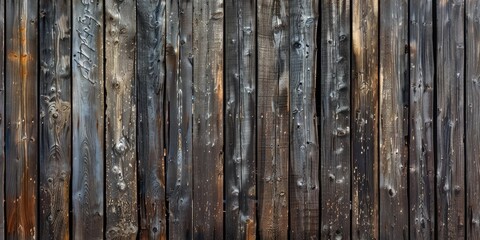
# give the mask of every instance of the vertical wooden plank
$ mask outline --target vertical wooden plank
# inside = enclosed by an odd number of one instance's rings
[[[193,41],[192,37],[193,29],[193,2],[189,1],[167,0],[167,11],[168,17],[166,33],[166,97],[167,105],[165,110],[167,127],[166,131],[167,161],[167,196],[169,212],[168,226],[170,239],[192,239],[193,235],[192,218],[193,192],[192,141],[192,101],[193,67]]]
[[[40,0],[39,38],[40,57],[40,119],[41,123],[40,130],[40,158],[39,163],[40,185],[39,238],[44,239],[69,239],[69,211],[71,164],[71,127],[71,63],[71,1],[67,0],[52,1],[48,0]]]
[[[165,58],[165,1],[137,0],[137,41],[138,45],[137,54],[138,104],[138,151],[139,185],[140,239],[166,239],[165,165],[164,158],[164,108]]]
[[[387,0],[381,2],[380,7],[380,72],[380,155],[380,228],[380,239],[408,239],[408,195],[407,188],[408,150],[408,95],[409,91],[408,84],[409,80],[407,67],[408,63],[408,0]]]
[[[223,19],[224,15],[223,0],[210,1],[206,0],[193,0],[193,54],[195,58],[193,88],[193,160],[193,191],[194,199],[193,203],[194,239],[219,239],[223,238],[223,138]]]
[[[434,212],[435,205],[434,180],[435,172],[434,168],[433,115],[433,97],[434,75],[435,68],[434,63],[433,21],[432,0],[424,1],[410,1],[409,43],[410,65],[410,105],[409,168],[410,234],[410,239],[433,239],[435,228],[435,216]]]
[[[0,202],[0,236],[5,236],[5,159],[5,106],[6,108],[5,101],[5,54],[0,54]],[[5,1],[0,0],[0,49],[3,49],[5,53]]]
[[[353,141],[352,166],[352,239],[378,239],[379,230],[378,221],[379,217],[378,168],[378,51],[378,0],[353,0],[352,44],[353,50],[352,68],[353,80],[353,100],[352,98],[354,118],[352,124]]]
[[[255,126],[256,114],[256,43],[255,39],[256,29],[256,0],[242,1],[228,0],[224,3],[226,16],[232,16],[225,19],[225,88],[226,94],[225,119],[225,189],[226,193],[225,234],[225,239],[256,239],[256,144],[256,130]]]
[[[271,239],[275,238],[284,239],[288,238],[288,204],[289,194],[288,190],[289,156],[289,119],[290,115],[289,102],[289,37],[288,0],[263,0],[257,2],[257,22],[258,32],[257,36],[258,52],[258,78],[257,87],[258,91],[257,120],[257,170],[258,217],[259,239]],[[304,181],[298,184],[304,185]]]
[[[290,131],[291,135],[290,148],[289,189],[290,229],[290,239],[320,239],[320,218],[319,151],[315,100],[316,80],[316,67],[317,47],[316,43],[319,0],[289,0],[289,25],[290,35],[289,39],[290,53],[290,99],[289,106],[293,107],[290,113]]]
[[[136,0],[130,0],[105,1],[105,56],[106,60],[105,67],[106,119],[106,194],[106,239],[135,239],[138,230],[137,209],[137,181],[136,134],[136,104],[135,57],[136,49],[135,45],[136,25]]]
[[[321,181],[322,185],[321,202],[322,215],[321,219],[322,239],[333,239],[337,238],[346,239],[350,238],[351,229],[350,225],[351,173],[351,164],[350,160],[351,148],[351,137],[350,132],[351,110],[350,105],[351,75],[350,71],[351,61],[351,9],[349,0],[321,0],[321,6],[322,12],[321,39],[320,43],[321,53],[321,123],[320,127],[321,131]]]
[[[38,150],[38,109],[37,58],[38,54],[37,21],[38,2],[25,0],[7,0],[6,5],[6,51],[7,56],[6,69],[6,121],[7,125],[6,134],[6,157],[9,161],[6,165],[6,197],[7,239],[24,239],[37,237],[37,172]]]
[[[437,33],[436,66],[437,72],[436,76],[437,104],[437,132],[437,179],[436,183],[437,195],[437,223],[438,239],[459,239],[464,237],[465,229],[465,207],[464,162],[465,158],[464,145],[464,51],[464,0],[441,0],[436,4],[437,18]]]

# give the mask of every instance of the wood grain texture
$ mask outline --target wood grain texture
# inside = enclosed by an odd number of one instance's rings
[[[37,69],[38,59],[38,40],[37,36],[38,24],[38,1],[16,0],[6,0],[6,52],[7,58],[6,65],[6,125],[6,157],[9,161],[6,165],[6,212],[7,227],[6,239],[33,239],[38,236],[37,217],[37,175],[38,147],[38,73]]]
[[[71,37],[71,0],[60,0],[54,1],[40,0],[40,6],[39,32],[40,52],[39,58],[40,64],[40,139],[39,182],[40,186],[39,217],[39,238],[44,239],[69,239],[69,212],[72,145],[71,130],[72,126],[71,117]]]
[[[410,112],[409,157],[409,179],[410,231],[410,239],[433,239],[435,227],[435,191],[434,180],[435,172],[434,168],[433,115],[434,103],[433,99],[434,75],[435,68],[434,61],[433,22],[432,0],[425,1],[410,1],[409,43],[410,67]]]
[[[465,172],[464,123],[464,49],[464,0],[441,0],[436,3],[437,48],[436,53],[436,92],[437,108],[436,131],[437,161],[436,165],[437,223],[437,238],[442,239],[459,239],[464,237],[465,231],[465,189],[464,176]]]
[[[138,148],[139,179],[138,183],[140,223],[140,239],[166,239],[166,214],[165,175],[164,142],[164,100],[165,78],[165,11],[166,5],[165,1],[137,0],[137,44],[142,47],[137,48],[137,63],[136,61],[138,92],[138,134],[137,138]]]
[[[354,0],[352,7],[352,48],[353,52],[352,67],[352,93],[352,110],[355,115],[352,122],[352,159],[352,239],[378,239],[379,233],[378,221],[379,217],[378,152],[378,88],[378,33],[378,0],[370,0],[364,1]]]
[[[105,195],[106,205],[106,239],[135,239],[138,231],[137,206],[137,167],[136,144],[136,99],[135,60],[136,49],[135,45],[136,23],[136,0],[115,0],[105,2],[105,55],[106,61],[105,65],[106,121],[106,177],[105,181],[106,189]]]
[[[224,156],[223,149],[224,145],[223,132],[223,23],[224,17],[223,0],[210,1],[206,0],[193,0],[193,54],[194,58],[193,101],[193,180],[193,194],[195,198],[193,202],[193,213],[194,239],[223,239],[223,166]]]
[[[289,99],[289,50],[290,46],[289,29],[289,9],[287,0],[265,0],[257,2],[257,25],[258,29],[257,40],[258,48],[257,111],[257,161],[258,229],[259,239],[287,239],[289,230],[288,223],[289,215],[288,206],[289,194],[288,190],[289,158],[289,145],[290,131],[289,120],[290,116]]]
[[[256,138],[256,56],[256,0],[244,1],[226,0],[225,5],[226,16],[232,16],[225,19],[225,94],[226,98],[225,115],[225,192],[226,197],[225,222],[225,239],[256,239]]]
[[[169,218],[168,217],[169,239],[192,239],[193,235],[192,207],[193,203],[193,183],[192,150],[192,98],[193,76],[193,17],[193,2],[189,1],[167,0],[167,5],[166,54],[166,121],[167,125],[166,130],[167,162],[167,194]]]
[[[350,223],[351,175],[351,164],[350,160],[351,150],[351,136],[350,132],[351,110],[350,104],[351,84],[351,30],[350,1],[344,0],[321,0],[321,12],[321,36],[319,44],[321,51],[321,81],[320,112],[321,120],[320,124],[321,140],[321,193],[321,221],[322,239],[349,238],[351,231]]]
[[[5,54],[0,54],[0,202],[0,236],[5,236],[5,184],[5,146],[6,138],[5,131],[5,110],[6,106],[5,101]],[[0,49],[5,49],[5,0],[0,0]]]

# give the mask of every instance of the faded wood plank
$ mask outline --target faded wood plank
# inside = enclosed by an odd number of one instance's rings
[[[167,126],[166,130],[167,162],[167,194],[169,218],[168,220],[169,234],[169,239],[192,239],[193,235],[192,218],[193,192],[192,141],[192,95],[193,73],[193,43],[192,38],[193,28],[193,2],[189,1],[167,0],[167,13],[168,17],[166,33],[166,119]]]
[[[38,7],[38,1],[18,0],[6,0],[6,53],[7,57],[6,68],[6,121],[7,125],[6,132],[6,157],[9,161],[6,165],[6,209],[7,228],[6,239],[37,239],[37,185],[38,135],[38,71],[37,67],[38,59],[38,44],[37,31],[38,17],[37,13]]]
[[[434,168],[433,115],[433,99],[434,73],[435,69],[434,62],[433,21],[432,0],[424,1],[410,1],[409,43],[410,65],[410,107],[409,164],[409,171],[410,239],[433,239],[435,227],[435,194],[434,177],[435,172]]]
[[[350,106],[351,82],[351,18],[350,14],[351,8],[350,1],[344,0],[321,0],[322,13],[321,40],[319,45],[321,49],[321,97],[320,111],[321,115],[321,159],[321,181],[322,185],[321,200],[321,220],[322,238],[326,239],[345,238],[350,238],[351,230],[350,223],[351,175],[351,136],[350,132],[351,110]]]
[[[290,124],[291,130],[289,180],[289,191],[290,239],[320,239],[320,217],[319,146],[317,127],[315,96],[316,90],[317,25],[319,14],[319,0],[289,0],[290,57],[289,61],[290,67],[290,105],[292,109],[290,113],[291,120]]]
[[[5,54],[0,54],[0,236],[5,236],[5,141],[5,110],[6,106],[5,101]],[[5,53],[5,0],[0,0],[0,49],[4,49]]]
[[[223,6],[223,0],[210,1],[206,0],[193,0],[193,43],[194,69],[193,90],[193,180],[193,193],[194,197],[193,206],[193,223],[194,229],[193,238],[198,239],[223,239],[223,233],[223,144],[223,22],[224,13]]]
[[[379,217],[378,152],[378,50],[378,0],[354,0],[352,15],[352,58],[353,89],[352,99],[354,118],[352,122],[352,158],[352,239],[378,239],[379,230],[378,221]]]
[[[40,194],[39,209],[39,238],[44,239],[69,239],[69,213],[72,142],[71,133],[72,126],[71,119],[71,29],[71,1],[67,0],[52,1],[48,0],[40,0],[40,7],[39,31],[40,53],[39,59],[40,63],[40,148],[39,173]]]
[[[437,162],[436,166],[437,220],[437,237],[441,239],[459,239],[464,237],[465,229],[465,190],[464,175],[465,171],[464,132],[464,10],[464,0],[440,0],[436,5],[437,48],[436,53],[436,91],[437,109],[436,130]]]
[[[256,137],[256,127],[255,123],[256,117],[256,52],[256,0],[244,1],[228,0],[224,3],[226,16],[232,16],[225,19],[225,94],[227,103],[225,107],[225,192],[226,197],[225,222],[225,239],[256,239]]]
[[[409,99],[408,59],[408,17],[408,0],[387,0],[380,3],[380,31],[379,35],[380,41],[379,45],[380,51],[380,138],[380,175],[380,219],[379,232],[380,239],[408,239],[409,235],[408,208],[407,174],[408,164],[408,104]]]
[[[257,25],[258,29],[257,40],[258,48],[257,113],[257,159],[258,229],[260,239],[288,239],[288,204],[289,194],[288,190],[289,156],[289,116],[289,52],[290,42],[289,37],[288,0],[265,0],[257,2]]]
[[[136,99],[135,62],[136,49],[135,45],[136,23],[136,0],[119,1],[105,1],[105,55],[106,61],[105,65],[106,123],[106,184],[105,198],[106,202],[106,239],[135,239],[138,231],[137,206],[137,168],[136,145]]]
[[[137,0],[137,40],[138,46],[137,50],[138,108],[138,160],[139,176],[138,187],[139,195],[140,239],[166,239],[166,208],[165,181],[164,136],[164,97],[165,75],[165,9],[166,5],[165,1]]]

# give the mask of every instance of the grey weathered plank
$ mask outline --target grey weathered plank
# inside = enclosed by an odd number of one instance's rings
[[[7,230],[6,239],[32,239],[37,238],[37,172],[38,150],[38,72],[37,66],[38,60],[38,40],[37,36],[38,24],[38,1],[18,0],[6,0],[6,53],[7,57],[6,66],[6,86],[5,90],[6,96],[6,157],[7,161],[6,166],[6,207]]]
[[[352,239],[378,239],[379,230],[378,221],[379,217],[378,210],[379,206],[378,163],[378,67],[378,0],[354,0],[352,15],[352,58],[352,74],[353,105],[352,112],[355,116],[352,122],[352,188]]]
[[[291,120],[290,125],[291,130],[290,153],[289,185],[290,239],[320,239],[320,218],[319,147],[316,113],[315,95],[316,91],[317,25],[319,14],[319,0],[289,0],[289,22],[290,70],[289,74],[290,80],[290,100],[289,104],[291,108],[290,115]]]
[[[5,113],[5,67],[5,54],[0,54],[0,202],[0,236],[5,236],[5,177]],[[0,49],[5,49],[5,4],[4,0],[0,0]]]
[[[40,139],[39,182],[40,186],[39,217],[39,238],[44,239],[69,239],[69,213],[72,142],[71,133],[71,66],[71,0],[58,0],[54,1],[40,0],[40,6],[39,32],[40,52],[39,58],[40,64]]]
[[[106,208],[106,239],[135,239],[138,231],[137,206],[137,177],[136,136],[136,102],[135,59],[136,49],[135,45],[136,23],[136,0],[119,1],[105,1],[105,77],[106,111],[105,115],[106,121],[105,133],[106,151],[106,176],[105,180],[106,190],[105,194]],[[146,56],[141,56],[143,60]]]
[[[225,239],[256,239],[256,141],[255,137],[256,130],[255,126],[256,114],[256,41],[255,37],[256,31],[256,0],[243,1],[227,0],[225,4],[225,12],[228,17],[225,21],[225,94],[227,103],[225,107],[225,192],[226,197],[225,222]]]
[[[258,57],[257,102],[257,161],[258,227],[259,239],[271,239],[275,238],[286,239],[288,235],[288,204],[289,194],[288,190],[289,156],[289,138],[290,134],[289,117],[289,50],[290,46],[289,29],[289,16],[288,0],[265,0],[257,2],[257,25],[258,29],[257,40]]]
[[[409,176],[410,234],[410,239],[433,239],[435,227],[435,213],[434,172],[433,108],[434,65],[433,24],[432,0],[424,1],[410,1],[409,43],[410,65],[410,109],[409,162]]]
[[[198,239],[223,239],[223,143],[223,20],[224,15],[223,0],[210,1],[206,0],[193,0],[193,45],[194,67],[193,92],[193,155],[193,193],[194,197],[193,206],[193,223],[194,229],[193,238]]]
[[[465,192],[464,175],[465,171],[464,132],[464,18],[464,0],[441,0],[436,3],[437,48],[436,53],[436,98],[437,102],[436,127],[436,143],[437,161],[436,165],[437,223],[437,236],[441,239],[459,239],[464,237],[465,229]]]
[[[351,231],[350,223],[351,175],[351,164],[350,160],[351,146],[350,122],[352,118],[350,105],[351,75],[351,31],[350,0],[321,0],[322,13],[321,38],[319,46],[321,51],[321,86],[320,107],[321,123],[320,127],[321,131],[321,181],[322,185],[321,200],[321,222],[322,238],[328,239],[343,238],[349,238]]]
[[[193,43],[192,38],[193,28],[193,2],[189,1],[167,0],[166,43],[166,121],[167,125],[166,130],[167,162],[167,171],[166,175],[167,183],[167,194],[169,218],[168,220],[169,234],[169,239],[192,239],[193,234],[192,219],[193,191],[192,142],[192,95],[193,73]]]
[[[407,171],[408,167],[408,95],[409,91],[408,66],[408,31],[408,0],[387,0],[380,3],[380,31],[379,35],[380,65],[380,124],[379,128],[380,134],[380,165],[380,217],[379,232],[380,239],[408,239],[409,234],[408,211]]]
[[[137,44],[142,47],[137,48],[137,63],[136,61],[138,92],[138,134],[137,138],[138,148],[139,179],[138,184],[139,197],[140,239],[166,239],[166,211],[164,141],[164,97],[165,75],[165,9],[166,5],[165,1],[137,0]]]

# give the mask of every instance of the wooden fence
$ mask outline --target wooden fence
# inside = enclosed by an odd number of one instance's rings
[[[480,1],[476,0],[0,0],[0,111],[0,230],[1,239],[341,239],[480,239]]]

